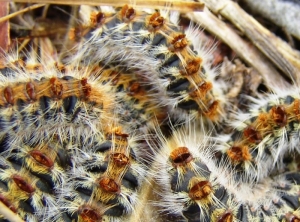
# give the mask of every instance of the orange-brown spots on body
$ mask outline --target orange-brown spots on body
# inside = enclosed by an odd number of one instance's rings
[[[154,31],[154,32],[160,29],[164,26],[165,20],[162,16],[161,17],[159,12],[154,12],[156,13],[153,13],[149,19],[148,29],[150,32]]]
[[[129,136],[128,134],[122,132],[122,131],[121,127],[116,127],[109,131],[111,131],[106,134],[106,138],[109,140],[113,140],[114,138],[114,140],[123,141],[127,141]]]
[[[133,8],[128,6],[129,5],[124,5],[121,10],[120,13],[121,13],[121,17],[122,21],[127,23],[131,21],[135,18],[136,12]]]
[[[33,83],[31,82],[30,82],[26,84],[26,92],[31,101],[36,101],[36,97],[37,97],[35,90],[35,87]]]
[[[219,115],[218,111],[220,106],[219,101],[215,100],[207,107],[206,111],[204,111],[204,115],[210,119],[210,120],[214,121],[218,119]]]
[[[256,130],[251,126],[250,126],[246,128],[243,133],[245,137],[246,137],[248,141],[252,143],[256,143],[256,144],[260,142],[261,142],[262,138],[258,131]]]
[[[91,94],[92,89],[91,88],[90,83],[89,85],[86,78],[84,78],[81,80],[82,90],[85,98],[89,98]]]
[[[187,164],[193,160],[193,156],[192,155],[187,147],[179,147],[175,149],[170,153],[170,157],[169,157],[172,163],[175,167],[179,166],[183,166]]]
[[[60,72],[62,73],[66,73],[67,69],[67,67],[65,65],[61,64],[60,64],[56,62],[55,65],[56,69]]]
[[[1,202],[8,208],[13,212],[15,213],[17,212],[17,208],[8,200],[9,199],[4,196],[5,195],[0,194],[0,202]]]
[[[188,41],[185,34],[177,34],[179,35],[175,36],[171,42],[170,51],[175,52],[177,52],[182,50],[188,45]]]
[[[246,146],[234,146],[227,150],[227,154],[230,159],[235,163],[240,163],[246,161],[250,161],[252,158],[251,153],[250,155],[249,148]]]
[[[106,177],[99,179],[99,184],[100,188],[106,192],[111,193],[120,193],[120,186],[114,179]]]
[[[63,92],[63,84],[56,78],[54,77],[50,79],[51,90],[53,95],[58,99],[61,99]]]
[[[104,13],[100,12],[92,12],[90,16],[90,20],[92,25],[94,26],[98,26],[103,24],[104,23],[106,18]]]
[[[293,103],[293,113],[299,121],[300,117],[300,100],[296,99]]]
[[[123,167],[126,166],[130,164],[130,161],[129,156],[128,158],[125,154],[121,153],[112,153],[110,156],[111,160],[119,167]]]
[[[199,57],[196,58],[192,60],[187,62],[187,65],[180,71],[182,75],[192,75],[196,74],[199,70],[201,66],[202,63],[202,59]]]
[[[38,72],[42,72],[43,70],[43,65],[41,64],[26,64],[26,70],[29,71]]]
[[[272,107],[272,109],[270,111],[271,117],[276,124],[281,127],[284,127],[287,123],[287,114],[285,110],[285,107],[281,105],[280,106],[276,106]]]
[[[7,87],[4,88],[3,94],[5,99],[8,104],[13,105],[14,105],[14,95],[12,87],[7,86]]]
[[[209,181],[200,181],[191,187],[189,191],[189,197],[194,200],[202,200],[208,197],[213,191],[213,189]]]
[[[75,41],[80,39],[83,35],[83,29],[81,28],[75,27],[77,28],[70,28],[70,31],[68,32],[68,36],[70,40]]]
[[[128,95],[131,95],[132,96],[138,93],[139,93],[139,92],[141,88],[139,83],[137,82],[135,82],[129,86],[127,90],[128,90]]]
[[[47,156],[45,154],[38,150],[34,150],[30,152],[30,154],[33,158],[34,159],[39,163],[49,168],[53,167],[54,166],[54,162]]]
[[[86,205],[83,206],[78,209],[79,217],[83,220],[81,221],[88,222],[100,222],[102,221],[102,217],[98,210]]]
[[[190,90],[189,95],[193,98],[204,98],[206,96],[207,92],[211,90],[213,86],[212,87],[212,83],[203,81],[201,83],[197,85],[197,87]]]
[[[35,192],[35,188],[26,181],[22,176],[18,175],[13,175],[12,178],[15,183],[19,188],[27,193],[31,194]]]
[[[227,211],[225,212],[217,218],[217,222],[232,222],[233,220],[233,214],[230,212]]]
[[[213,87],[211,82],[207,82],[203,81],[198,87],[198,89],[203,93],[201,94],[205,94],[213,88],[211,87]]]

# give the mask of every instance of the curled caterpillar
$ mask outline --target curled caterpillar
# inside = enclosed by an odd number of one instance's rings
[[[83,44],[79,46],[78,54],[74,56],[76,62],[91,63],[96,64],[124,66],[131,70],[135,70],[151,84],[158,93],[159,103],[164,105],[168,105],[171,109],[170,113],[179,113],[181,119],[186,119],[198,118],[204,115],[205,119],[217,122],[222,119],[222,112],[224,100],[221,95],[222,88],[215,80],[216,74],[210,65],[208,53],[200,45],[196,32],[191,27],[185,34],[176,24],[171,21],[171,17],[167,11],[148,13],[144,11],[139,11],[126,5],[114,14],[102,12],[91,12],[91,8],[83,7],[86,11],[82,12],[86,18],[86,14],[91,14],[90,21],[86,21],[88,27],[85,36],[85,40]]]

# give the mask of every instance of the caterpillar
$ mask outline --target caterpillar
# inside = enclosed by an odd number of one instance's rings
[[[110,113],[113,113],[114,103],[113,95],[108,95],[109,89],[107,86],[99,84],[97,79],[90,76],[90,73],[83,69],[81,70],[75,69],[69,72],[63,73],[54,68],[50,69],[44,69],[41,73],[33,74],[16,67],[1,74],[1,115],[1,139],[6,136],[10,137],[10,143],[14,143],[18,144],[19,139],[33,137],[34,142],[38,138],[43,138],[45,134],[50,135],[59,134],[62,139],[69,137],[78,137],[83,134],[98,133],[98,130],[105,121],[110,119]]]
[[[252,102],[249,106],[251,108],[250,112],[242,113],[237,113],[235,116],[236,119],[230,123],[235,129],[231,135],[218,135],[216,150],[219,154],[219,159],[220,164],[226,163],[230,165],[235,172],[236,180],[240,181],[244,179],[258,181],[269,175],[274,170],[280,170],[284,167],[283,160],[285,156],[288,152],[299,152],[298,146],[299,140],[299,97],[298,88],[295,87],[288,90],[280,91],[273,94],[267,95],[262,98],[257,99],[251,98]]]
[[[208,120],[216,122],[222,119],[222,109],[224,101],[221,91],[226,89],[215,81],[216,73],[210,65],[208,52],[201,47],[195,29],[191,28],[184,33],[176,24],[172,22],[172,14],[169,18],[169,12],[167,11],[148,13],[144,11],[138,11],[131,7],[126,5],[114,14],[105,11],[93,12],[87,7],[83,7],[82,13],[84,18],[86,31],[81,31],[85,34],[83,43],[79,45],[80,50],[71,61],[109,65],[125,66],[126,69],[135,70],[150,84],[158,91],[159,103],[170,107],[170,113],[180,113],[179,117],[182,119],[191,119],[203,116]],[[86,14],[90,14],[90,20],[86,19]]]
[[[60,144],[61,140],[52,138],[43,140],[43,144],[39,141],[25,141],[21,146],[8,148],[9,152],[2,151],[0,162],[0,176],[1,202],[27,221],[70,221],[74,220],[79,221],[100,221],[104,218],[110,221],[120,221],[134,213],[134,208],[138,202],[137,195],[140,187],[144,181],[145,173],[145,167],[139,162],[142,145],[134,137],[124,133],[120,127],[107,126],[101,133],[89,137],[83,136],[79,139],[65,139],[64,144]]]
[[[176,221],[186,220],[191,221],[276,221],[288,220],[290,218],[297,220],[299,215],[297,211],[299,207],[299,173],[294,171],[282,173],[273,177],[265,177],[258,183],[239,183],[234,180],[234,173],[231,172],[231,168],[227,165],[220,166],[215,159],[214,146],[208,137],[210,135],[204,135],[198,128],[191,124],[190,126],[175,130],[170,138],[166,138],[158,130],[157,134],[159,142],[150,143],[156,154],[154,156],[154,165],[155,179],[158,183],[160,187],[157,191],[161,197],[153,203],[165,214],[174,214],[179,217]]]
[[[110,221],[122,221],[132,214],[134,214],[134,208],[138,203],[138,199],[137,194],[145,176],[145,170],[143,165],[139,161],[140,146],[135,141],[134,137],[124,133],[120,127],[115,127],[110,132],[106,132],[104,138],[90,138],[82,143],[80,146],[73,144],[74,148],[78,153],[74,156],[72,169],[67,173],[68,178],[62,186],[60,193],[59,204],[70,217],[79,221],[84,221],[88,220],[97,221],[101,221],[102,217]]]
[[[57,213],[59,209],[57,205],[55,194],[55,188],[59,186],[66,178],[65,171],[68,170],[70,157],[66,149],[58,144],[53,142],[42,144],[33,144],[28,141],[17,147],[12,146],[9,152],[2,152],[0,163],[1,201],[14,212],[19,214],[25,221],[36,221],[45,220],[48,211],[53,211]]]

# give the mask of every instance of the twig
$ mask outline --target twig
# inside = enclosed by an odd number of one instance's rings
[[[288,84],[267,59],[267,58],[258,51],[255,47],[251,46],[246,42],[233,30],[223,22],[211,13],[208,9],[204,9],[204,12],[195,12],[186,15],[192,20],[200,24],[230,46],[234,51],[250,65],[253,67],[261,74],[265,81],[270,87],[275,86],[281,86],[285,87],[289,85]]]
[[[300,66],[299,62],[295,62],[299,57],[294,58],[295,53],[290,53],[295,51],[272,33],[265,28],[252,17],[250,16],[238,6],[235,2],[228,0],[202,0],[209,9],[215,13],[219,13],[230,21],[250,39],[254,45],[258,48],[273,62],[275,66],[283,72],[286,76],[295,80],[297,75],[300,71]],[[285,53],[282,51],[286,50]],[[229,44],[228,42],[225,43]]]
[[[18,215],[13,212],[5,205],[0,201],[0,215],[2,215],[11,222],[24,222]]]
[[[193,11],[202,11],[204,5],[203,3],[195,2],[188,2],[177,0],[133,0],[135,1],[129,0],[121,0],[123,1],[117,0],[17,0],[13,2],[38,3],[49,3],[53,4],[76,5],[94,5],[99,6],[97,5],[108,6],[121,6],[125,4],[135,5],[135,7],[154,7],[158,9],[163,9],[168,8],[172,10],[176,10],[184,12]]]
[[[3,53],[7,51],[10,44],[9,24],[9,23],[7,20],[6,22],[0,23],[0,40],[1,38],[0,45],[0,50],[1,48],[0,54],[0,58],[2,57]],[[1,2],[0,5],[0,18],[5,16],[8,14],[9,8],[9,3],[7,2]]]
[[[10,14],[4,17],[0,18],[0,23],[8,20],[9,19],[14,17],[18,15],[32,10],[38,8],[45,6],[47,4],[36,4],[31,6],[30,6],[21,10]]]

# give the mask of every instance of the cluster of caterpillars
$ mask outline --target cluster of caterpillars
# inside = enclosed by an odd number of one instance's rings
[[[158,145],[153,146],[157,151],[154,162],[154,166],[155,178],[161,188],[160,193],[161,198],[155,203],[162,211],[177,216],[178,221],[184,220],[193,221],[212,221],[216,222],[233,221],[295,221],[299,220],[299,172],[284,172],[271,177],[266,177],[258,181],[243,181],[244,177],[236,182],[235,173],[230,164],[220,166],[214,154],[214,146],[208,142],[207,135],[203,135],[203,132],[196,130],[181,129],[173,131],[173,135],[169,138],[160,138]]]
[[[152,202],[166,215],[175,216],[178,221],[296,221],[300,220],[299,203],[299,173],[286,170],[285,155],[288,151],[299,151],[299,98],[294,96],[276,97],[276,103],[267,102],[270,98],[265,99],[265,104],[254,106],[255,113],[249,113],[246,119],[237,118],[232,135],[219,135],[212,124],[222,124],[225,101],[222,94],[225,90],[215,79],[215,72],[209,61],[207,52],[194,42],[199,37],[193,29],[184,32],[177,24],[172,22],[168,12],[161,11],[145,12],[126,5],[114,12],[91,12],[89,19],[69,34],[78,51],[73,55],[69,55],[67,64],[57,65],[40,64],[30,67],[20,60],[11,61],[1,69],[0,104],[1,150],[0,169],[0,201],[8,208],[27,221],[130,221],[139,202],[140,190],[147,172],[160,186],[158,199]],[[166,138],[158,129],[160,124],[167,122],[168,118],[185,122],[180,130],[173,129],[171,138]],[[156,140],[147,138],[152,152],[144,142],[140,140],[152,130],[157,131]],[[152,156],[147,164],[148,170],[143,167],[141,153]]]

